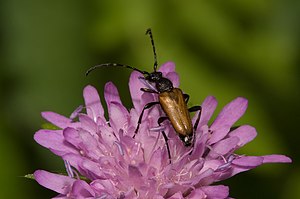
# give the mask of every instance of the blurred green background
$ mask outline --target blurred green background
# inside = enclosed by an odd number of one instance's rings
[[[249,101],[249,106],[245,116],[238,123],[247,123],[257,127],[258,137],[240,151],[241,154],[258,155],[277,153],[286,154],[293,158],[293,164],[265,165],[246,173],[242,173],[222,183],[230,186],[230,195],[235,198],[248,199],[258,198],[287,199],[300,198],[299,144],[300,100],[299,88],[300,82],[300,1],[284,0],[276,0],[178,1],[140,1],[136,0],[124,1],[75,1],[1,0],[0,5],[0,24],[1,46],[0,50],[1,112],[0,116],[1,188],[1,198],[50,198],[56,194],[38,185],[35,181],[21,177],[40,168],[52,171],[63,171],[63,164],[61,160],[34,142],[33,135],[40,127],[43,121],[40,115],[41,111],[51,110],[68,116],[78,105],[83,104],[82,91],[85,85],[92,84],[98,88],[101,96],[105,82],[112,81],[118,86],[123,100],[127,107],[131,106],[127,85],[130,71],[125,69],[104,69],[96,71],[88,77],[84,76],[85,71],[90,67],[99,63],[116,62],[128,64],[146,70],[152,70],[153,56],[149,38],[144,35],[146,28],[151,27],[153,32],[160,64],[170,60],[175,61],[181,80],[181,88],[191,96],[189,105],[200,104],[207,95],[215,95],[219,102],[219,109],[235,97],[244,95]]]

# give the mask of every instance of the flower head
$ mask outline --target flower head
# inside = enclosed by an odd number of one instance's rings
[[[145,112],[138,133],[134,136],[139,116],[145,104],[157,100],[157,95],[140,91],[140,87],[146,87],[139,79],[140,73],[132,72],[129,83],[130,91],[134,107],[129,111],[123,106],[116,87],[110,82],[105,85],[104,95],[108,110],[109,119],[104,118],[104,110],[101,104],[99,96],[95,88],[88,85],[83,91],[86,113],[82,113],[82,107],[76,109],[70,118],[51,112],[43,112],[42,116],[60,129],[56,130],[42,129],[35,133],[34,139],[41,145],[47,148],[64,160],[68,176],[51,173],[43,170],[37,170],[34,174],[35,178],[41,185],[60,194],[55,198],[116,198],[120,199],[131,198],[157,199],[170,198],[176,199],[185,198],[208,198],[217,199],[228,198],[229,190],[227,186],[221,185],[214,185],[213,183],[226,179],[238,173],[252,169],[264,163],[291,162],[290,158],[283,155],[252,156],[238,155],[233,152],[255,138],[256,134],[256,129],[248,125],[243,125],[232,130],[232,125],[245,113],[248,101],[240,96],[225,106],[211,125],[208,123],[217,105],[216,99],[211,96],[207,97],[202,104],[202,112],[199,124],[195,134],[195,143],[193,147],[185,147],[169,122],[164,122],[163,129],[167,136],[171,154],[171,163],[169,162],[168,153],[164,139],[160,132],[162,128],[157,128],[157,119],[165,114],[159,106],[155,106]],[[161,66],[160,71],[173,82],[174,87],[179,87],[179,78],[175,71],[175,65],[169,62]],[[192,121],[196,120],[197,113]]]

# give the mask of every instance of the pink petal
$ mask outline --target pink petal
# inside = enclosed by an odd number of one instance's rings
[[[238,146],[241,147],[243,146],[254,139],[256,137],[257,133],[255,128],[251,126],[247,125],[242,125],[244,126],[241,126],[229,133],[229,137],[238,137],[239,139],[239,141]]]
[[[169,79],[169,81],[170,79],[173,85],[173,87],[178,88],[180,83],[179,81],[179,77],[177,73],[175,72],[170,72],[172,73],[168,73],[165,77]]]
[[[38,170],[34,172],[34,176],[37,182],[41,185],[58,193],[63,194],[65,195],[69,193],[73,184],[76,180],[66,176],[55,174],[42,170]]]
[[[60,194],[59,195],[52,198],[53,199],[69,199],[68,196],[67,196]]]
[[[203,185],[207,185],[211,184],[216,181],[216,179],[214,175],[214,169],[212,169],[210,168],[205,170],[203,166],[203,172],[199,175],[201,176],[196,176],[200,179],[201,179],[198,184],[195,185],[195,187],[202,187]]]
[[[230,126],[225,126],[225,125],[223,126],[219,126],[219,128],[215,128],[215,129],[211,131],[211,135],[208,141],[208,144],[211,145],[218,142],[224,138],[225,138],[228,133],[230,129]]]
[[[236,159],[232,161],[233,164],[239,166],[243,167],[247,167],[254,168],[262,164],[263,164],[263,157],[257,156],[243,156],[241,157]]]
[[[208,136],[206,133],[205,135],[199,136],[196,135],[196,141],[191,155],[191,159],[195,159],[201,157],[205,151],[206,147],[206,141]]]
[[[84,88],[83,94],[86,106],[87,114],[96,122],[98,117],[104,118],[104,112],[100,99],[99,95],[96,89],[93,87],[89,85]]]
[[[290,158],[283,155],[278,155],[274,154],[276,155],[257,156],[243,156],[232,161],[232,171],[230,175],[227,175],[225,179],[235,175],[242,172],[249,170],[266,163],[290,163],[291,161],[291,159]]]
[[[216,170],[217,170],[218,167],[223,164],[223,160],[213,159],[209,160],[206,160],[204,163],[204,165],[202,169],[204,171],[211,170],[213,172]],[[208,173],[208,175],[211,175],[212,173]]]
[[[162,169],[161,168],[167,164],[167,160],[165,159],[164,158],[162,150],[155,150],[151,155],[150,159],[149,164],[150,165],[158,171]]]
[[[152,94],[145,92],[141,95],[140,104],[142,107],[143,109],[145,105],[150,102],[157,101],[158,101],[157,96],[157,94]],[[155,105],[157,106],[154,106],[148,110],[152,110],[154,107],[158,107],[160,105]],[[141,113],[142,110],[138,111]],[[147,110],[145,113],[148,112]]]
[[[203,192],[201,188],[196,188],[198,189],[194,189],[187,197],[187,199],[205,199],[206,197],[205,193]]]
[[[86,170],[82,169],[82,162],[85,158],[80,155],[81,154],[75,154],[77,155],[73,154],[69,153],[70,154],[67,154],[62,157],[64,159],[62,160],[68,161],[69,164],[73,167],[80,172],[80,174],[88,178],[90,177]]]
[[[164,77],[168,78],[169,79],[170,79],[173,84],[174,87],[179,87],[179,76],[175,71],[175,63],[173,62],[167,62],[160,66],[160,67],[158,71],[162,72]]]
[[[226,199],[229,195],[229,187],[222,185],[217,185],[213,186],[207,186],[201,187],[201,188],[205,193],[207,196],[207,198],[216,199]]]
[[[225,179],[235,175],[239,173],[244,172],[248,170],[252,169],[262,164],[263,164],[263,157],[255,156],[243,156],[239,158],[232,161],[232,170],[230,174],[228,172],[228,174]]]
[[[97,125],[94,120],[87,115],[83,114],[81,114],[79,115],[79,119],[81,126],[81,128],[89,132],[93,135],[95,135],[97,131]]]
[[[42,112],[41,114],[43,118],[50,122],[58,127],[63,128],[67,128],[65,127],[69,126],[72,121],[72,120],[66,117],[56,113],[52,112],[48,111],[50,112]]]
[[[199,131],[203,125],[207,125],[217,106],[217,102],[214,96],[208,96],[203,102],[201,106],[202,106],[202,110],[200,118],[200,121],[198,126],[197,131]],[[193,119],[194,123],[195,122],[197,115],[195,115]]]
[[[235,137],[231,137],[226,139],[225,139],[215,144],[212,148],[212,149],[209,154],[210,157],[214,157],[215,158],[221,155],[225,155],[233,151],[236,147],[238,142],[239,142],[239,138]]]
[[[168,62],[167,62],[161,65],[158,71],[159,71],[166,75],[167,74],[173,72],[175,72],[175,63],[170,61]]]
[[[61,130],[55,130],[57,131],[52,130],[40,129],[42,130],[37,131],[34,136],[35,141],[41,145],[49,149],[57,155],[61,156],[67,153],[78,153],[71,145],[65,142],[63,134]]]
[[[109,107],[108,106],[109,110],[108,111],[110,119],[110,123],[113,128],[117,132],[119,132],[120,129],[124,129],[126,125],[127,127],[128,125],[129,113],[125,107],[121,104],[117,103],[111,103]]]
[[[89,184],[82,180],[78,180],[76,181],[75,181],[73,185],[71,194],[72,196],[76,196],[76,198],[94,198],[95,194],[94,190],[93,190]]]
[[[99,144],[101,145],[108,146],[112,146],[115,141],[117,140],[112,128],[106,125],[102,126],[98,126],[100,134],[99,137],[101,137],[97,140],[99,140]]]
[[[83,109],[84,108],[83,105],[78,106],[71,114],[70,117],[71,120],[74,120]]]
[[[238,97],[225,106],[217,117],[213,124],[212,124],[210,129],[213,130],[217,129],[223,126],[230,127],[244,114],[247,108],[248,101],[247,100],[247,99],[240,97]]]
[[[99,167],[99,163],[94,162],[80,155],[71,154],[67,154],[63,156],[63,159],[69,162],[69,164],[77,170],[80,174],[88,179],[92,180],[97,179],[103,179],[107,177],[104,172],[106,171]]]
[[[67,142],[71,144],[77,148],[77,150],[80,146],[81,140],[79,133],[76,129],[70,128],[66,128],[65,130],[64,128],[63,135]]]
[[[292,162],[291,158],[288,157],[284,155],[280,155],[275,154],[271,155],[260,156],[263,157],[263,163],[290,163]]]
[[[110,179],[108,180],[103,179],[103,180],[101,179],[97,179],[99,180],[94,180],[91,184],[92,187],[96,190],[101,193],[104,193],[105,196],[107,192],[109,194],[111,195],[114,195],[118,193],[118,191],[115,187],[111,180]],[[108,197],[109,199],[111,198],[109,197]]]
[[[178,192],[176,193],[170,197],[168,198],[171,199],[184,199],[184,196],[183,198],[182,193]]]
[[[135,187],[138,187],[143,184],[143,176],[138,167],[131,165],[129,165],[128,168],[128,176],[130,177],[130,181],[132,182]]]
[[[66,140],[68,142],[74,146],[80,151],[81,155],[91,157],[89,158],[98,159],[101,154],[101,153],[98,148],[98,143],[96,139],[88,132],[82,129],[78,130],[76,130],[72,128],[67,128],[65,129],[64,129],[63,133]]]
[[[95,162],[88,159],[84,159],[86,160],[81,161],[81,165],[80,166],[83,170],[87,172],[88,175],[85,177],[90,177],[88,178],[92,180],[97,179],[102,179],[107,178],[108,175],[105,175],[105,173],[109,173],[109,171],[106,171],[99,167],[99,162]]]
[[[116,87],[112,82],[109,82],[105,84],[104,92],[104,96],[107,104],[109,106],[111,102],[116,102],[120,104],[122,104],[118,91]]]
[[[137,78],[144,76],[140,73],[136,71],[133,71],[131,74],[129,82],[129,87],[133,104],[135,109],[137,109],[137,111],[141,111],[143,107],[140,102],[141,98],[141,95],[145,92],[143,92],[139,89],[145,87],[142,82]]]

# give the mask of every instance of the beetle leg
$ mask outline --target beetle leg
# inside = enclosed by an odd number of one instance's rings
[[[149,102],[151,103],[147,103],[144,107],[140,115],[138,120],[138,124],[136,130],[135,130],[133,138],[134,138],[137,133],[142,120],[143,115],[145,110],[150,108],[154,105],[159,104],[159,102]]]
[[[159,94],[160,93],[155,90],[147,88],[141,88],[140,90],[144,92],[153,93]]]
[[[164,138],[166,144],[169,160],[170,165],[171,163],[171,158],[170,149],[168,143],[168,138],[165,133],[166,132],[162,131],[162,134]],[[167,119],[169,118],[167,117],[160,117],[158,120],[158,125],[161,126],[161,123]]]
[[[185,100],[186,103],[188,103],[189,99],[189,95],[187,94],[183,94],[183,96]]]
[[[194,131],[196,131],[199,123],[200,121],[200,119],[202,111],[202,107],[200,106],[194,106],[190,108],[189,107],[189,112],[198,111],[199,111],[198,116],[194,125]]]
[[[194,125],[194,130],[195,132],[197,128],[199,123],[202,110],[202,107],[200,106],[195,106],[191,107],[187,110],[190,112],[192,112],[199,111],[199,112],[198,116]]]
[[[161,117],[158,119],[158,123],[160,127],[161,125],[161,123],[168,119],[168,117],[164,116],[166,117]]]
[[[193,129],[194,127],[193,141],[193,145],[194,147],[195,140],[195,136],[196,132],[200,119],[202,111],[202,107],[200,106],[195,106],[191,107],[187,110],[190,112],[194,112],[199,110],[198,116],[195,123]]]
[[[202,109],[202,107],[200,106],[194,106],[189,108],[188,107],[189,112],[194,112]]]

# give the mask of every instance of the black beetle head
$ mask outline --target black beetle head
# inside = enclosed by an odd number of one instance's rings
[[[156,88],[159,93],[166,92],[171,91],[169,90],[173,89],[173,85],[171,81],[168,79],[164,77],[163,78],[162,72],[160,72],[154,71],[154,72],[147,74],[146,75],[145,80],[146,80],[151,83],[154,83]]]
[[[151,82],[155,82],[159,81],[162,77],[162,73],[160,72],[155,72],[157,71],[153,72],[146,76],[145,79]]]

